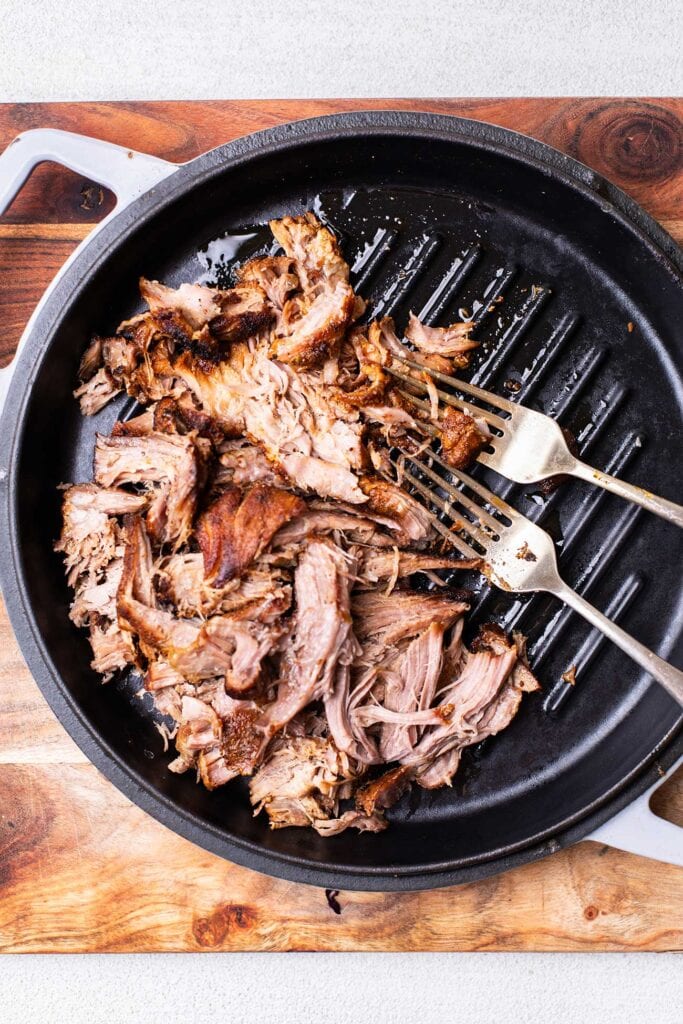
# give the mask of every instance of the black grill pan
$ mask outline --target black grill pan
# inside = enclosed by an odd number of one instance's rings
[[[369,112],[297,122],[236,141],[176,169],[142,156],[133,162],[139,196],[104,225],[73,259],[30,322],[0,421],[3,591],[22,650],[49,703],[91,760],[129,797],[176,831],[231,860],[297,881],[362,889],[421,888],[472,880],[542,856],[587,835],[643,791],[680,752],[679,708],[630,660],[552,598],[541,595],[520,599],[478,586],[472,623],[493,620],[525,632],[544,692],[528,696],[509,730],[467,754],[452,789],[412,793],[390,812],[391,827],[379,836],[347,833],[326,841],[307,830],[269,830],[263,816],[253,819],[242,781],[209,793],[188,777],[170,774],[148,703],[134,696],[140,681],[124,677],[103,688],[90,668],[88,641],[68,621],[69,596],[60,559],[51,549],[59,530],[59,482],[89,479],[95,431],[109,431],[115,419],[132,411],[124,398],[87,420],[71,396],[81,353],[91,332],[106,333],[140,308],[136,281],[141,274],[168,282],[228,277],[232,258],[244,259],[270,243],[263,226],[271,216],[313,209],[339,233],[354,279],[375,315],[392,314],[402,328],[411,309],[435,324],[475,314],[479,341],[471,379],[559,418],[593,464],[680,501],[682,257],[674,242],[633,202],[590,170],[537,142],[482,123],[428,114]],[[564,484],[549,497],[484,473],[490,485],[555,536],[564,578],[652,649],[680,664],[680,537],[673,526],[577,480]],[[51,139],[58,157],[116,189],[126,169],[111,148],[62,154],[63,140]],[[579,667],[575,687],[560,677],[573,663]],[[15,187],[24,173],[14,156]]]

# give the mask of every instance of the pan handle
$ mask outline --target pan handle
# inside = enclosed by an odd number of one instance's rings
[[[118,208],[126,205],[176,170],[178,165],[98,139],[56,129],[36,129],[19,134],[0,156],[0,214],[6,210],[37,164],[47,161],[59,163],[111,189],[116,195]]]
[[[650,808],[650,801],[653,794],[667,777],[671,777],[683,761],[682,757],[674,763],[665,776],[659,779],[642,795],[595,831],[585,838],[600,843],[656,860],[677,865],[683,867],[683,833],[680,827],[655,815]]]
[[[18,355],[38,313],[61,276],[99,229],[126,206],[177,170],[179,165],[105,141],[57,129],[35,129],[20,134],[0,155],[0,214],[6,210],[29,176],[35,166],[45,161],[54,161],[104,185],[113,191],[117,200],[115,209],[94,227],[87,237],[70,256],[46,290],[28,322],[11,363],[0,371],[0,415],[3,407]]]

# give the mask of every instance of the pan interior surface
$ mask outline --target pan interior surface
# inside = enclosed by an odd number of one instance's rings
[[[680,494],[679,428],[683,389],[676,370],[677,336],[683,313],[679,275],[623,217],[589,191],[514,155],[463,140],[389,134],[313,139],[211,170],[156,210],[150,210],[76,289],[48,341],[21,421],[21,447],[13,477],[19,568],[43,649],[69,699],[107,754],[168,807],[168,823],[199,841],[210,832],[212,848],[232,857],[236,844],[272,857],[272,871],[296,877],[296,868],[355,874],[371,889],[373,875],[412,874],[476,865],[537,842],[585,816],[652,756],[677,723],[677,707],[629,659],[550,597],[505,595],[462,575],[452,582],[477,590],[467,630],[491,619],[525,634],[543,692],[526,696],[509,729],[467,754],[450,790],[414,791],[389,812],[390,828],[379,835],[344,834],[325,841],[309,830],[269,830],[265,816],[253,817],[243,781],[209,793],[188,775],[170,774],[148,697],[137,697],[140,679],[128,675],[103,687],[89,666],[89,644],[68,620],[69,595],[60,559],[51,549],[60,527],[59,483],[90,479],[95,432],[109,432],[116,418],[130,413],[130,400],[118,400],[91,419],[83,419],[72,395],[79,359],[91,333],[105,334],[141,308],[136,288],[140,274],[172,285],[200,279],[229,282],[231,264],[271,247],[268,218],[312,209],[338,233],[357,290],[369,301],[368,316],[393,315],[402,330],[410,310],[434,325],[474,316],[478,341],[469,379],[554,416],[573,433],[585,460],[675,500]],[[478,476],[554,535],[563,578],[651,648],[674,660],[682,611],[674,527],[584,483],[569,480],[546,497],[534,485],[516,486],[478,467]],[[576,664],[575,687],[561,679]]]

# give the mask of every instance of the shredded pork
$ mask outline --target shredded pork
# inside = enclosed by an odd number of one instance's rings
[[[468,648],[462,638],[469,591],[454,588],[454,579],[480,567],[445,550],[429,511],[392,476],[391,447],[426,443],[422,413],[407,406],[387,368],[407,351],[390,319],[359,324],[366,303],[352,289],[349,271],[334,233],[310,213],[270,223],[282,253],[255,258],[238,267],[230,289],[182,282],[177,288],[142,278],[139,287],[148,310],[123,323],[112,336],[94,336],[81,361],[76,396],[85,415],[95,415],[121,391],[141,403],[135,414],[95,440],[92,482],[70,485],[63,491],[63,526],[55,549],[62,553],[73,598],[69,615],[76,626],[89,631],[93,669],[105,682],[121,671],[136,672],[164,722],[158,730],[177,753],[168,770],[193,773],[210,790],[247,775],[254,813],[265,812],[272,828],[307,826],[328,837],[351,827],[371,833],[387,827],[385,812],[411,788],[449,785],[465,748],[504,729],[536,682],[527,664],[523,637],[508,638],[494,625],[483,627]],[[446,372],[465,366],[475,346],[469,324],[428,327],[411,314],[404,336],[414,363]],[[442,423],[442,451],[450,462],[462,466],[486,443],[486,427],[449,407]]]

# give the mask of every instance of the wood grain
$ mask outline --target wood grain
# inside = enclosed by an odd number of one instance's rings
[[[546,860],[482,882],[439,891],[402,894],[339,893],[340,915],[334,914],[322,890],[266,878],[205,853],[150,819],[105,782],[90,765],[0,765],[0,808],[0,952],[228,950],[661,950],[681,948],[682,871],[613,851],[587,842]]]
[[[589,843],[485,881],[446,890],[409,894],[339,894],[337,915],[320,889],[269,879],[208,854],[153,821],[104,780],[65,733],[42,698],[21,657],[5,613],[0,604],[0,952],[160,951],[165,950],[666,950],[683,948],[683,871]],[[679,241],[683,240],[682,100],[487,99],[483,100],[281,101],[264,102],[0,105],[0,149],[23,129],[51,126],[80,131],[179,162],[237,136],[295,118],[347,109],[388,108],[423,109],[477,118],[520,130],[580,158],[621,186],[655,215]],[[98,186],[49,163],[40,168],[0,223],[0,358],[8,359],[41,292],[74,246],[111,206],[112,197]],[[656,812],[683,824],[683,770],[656,794]]]

